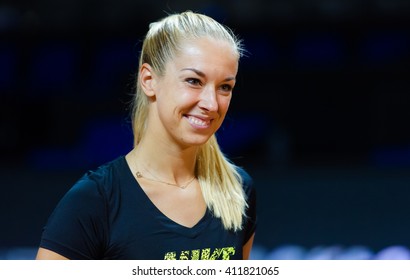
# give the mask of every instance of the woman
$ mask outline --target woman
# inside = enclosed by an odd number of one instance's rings
[[[152,23],[142,46],[133,112],[134,147],[126,156],[122,156],[84,175],[62,199],[44,228],[37,259],[205,259],[248,259],[253,241],[256,223],[255,204],[255,192],[248,174],[225,158],[216,141],[215,133],[221,125],[228,110],[242,49],[239,41],[230,30],[209,17],[188,11],[180,14],[170,15],[158,22]]]

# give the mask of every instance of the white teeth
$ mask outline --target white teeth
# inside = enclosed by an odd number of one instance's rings
[[[202,126],[204,126],[208,125],[208,122],[205,121],[194,117],[193,116],[189,116],[188,118],[189,122],[195,125]]]

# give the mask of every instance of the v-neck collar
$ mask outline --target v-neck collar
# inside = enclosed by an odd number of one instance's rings
[[[147,208],[147,213],[150,213],[150,216],[155,219],[164,226],[164,230],[169,230],[191,238],[195,238],[197,236],[208,226],[212,219],[212,214],[207,207],[202,218],[192,227],[188,227],[180,224],[176,222],[167,216],[160,210],[159,210],[144,191],[134,176],[124,156],[123,155],[122,161],[128,171],[127,173],[128,177],[126,180],[132,188],[134,188],[137,193],[137,199],[141,206]]]

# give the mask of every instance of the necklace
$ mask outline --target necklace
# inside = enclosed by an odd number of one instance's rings
[[[187,182],[185,184],[179,185],[175,183],[171,183],[160,180],[157,177],[147,170],[147,172],[151,174],[152,176],[156,178],[156,179],[149,178],[145,176],[139,171],[136,172],[137,179],[138,178],[144,178],[151,181],[157,182],[168,185],[173,186],[175,186],[179,188],[184,189],[190,185],[192,181],[196,178],[195,176],[192,178]]]

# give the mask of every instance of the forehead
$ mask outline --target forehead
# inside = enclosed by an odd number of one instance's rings
[[[183,39],[180,44],[178,51],[177,56],[180,55],[189,54],[196,49],[204,48],[213,50],[217,49],[221,52],[228,52],[235,56],[238,60],[239,56],[238,50],[237,50],[235,45],[228,41],[223,39],[217,39],[213,37],[207,36],[199,37],[188,39]]]
[[[224,69],[228,71],[237,71],[237,69],[239,58],[239,54],[236,48],[231,43],[224,40],[211,38],[212,37],[201,37],[196,39],[184,40],[181,44],[177,53],[170,63],[176,66],[177,68],[182,67],[196,67],[213,69],[217,68],[220,69]]]

